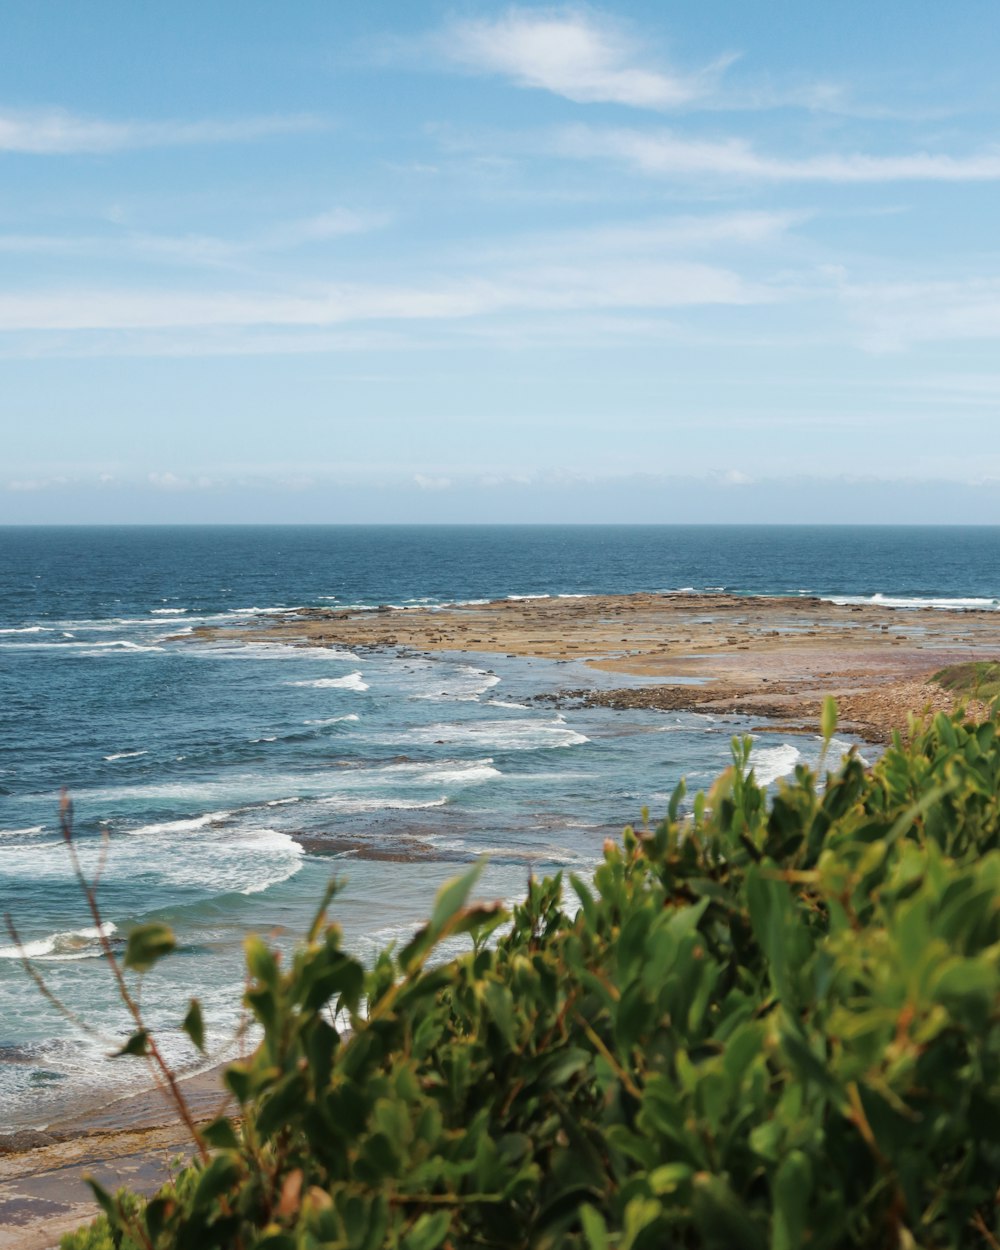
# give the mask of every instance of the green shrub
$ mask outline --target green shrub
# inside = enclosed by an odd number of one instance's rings
[[[340,930],[321,917],[286,967],[258,938],[248,942],[249,1006],[263,1032],[253,1057],[230,1067],[225,1080],[240,1102],[242,1122],[218,1121],[206,1130],[212,1160],[195,1162],[135,1218],[101,1194],[114,1233],[156,1248],[258,1247],[262,1250],[463,1247],[714,1248],[996,1247],[1000,1233],[996,1203],[1000,1168],[1000,745],[996,720],[978,726],[943,716],[891,747],[870,771],[852,756],[821,786],[804,766],[770,799],[752,777],[749,740],[734,742],[734,766],[682,816],[680,787],[662,824],[609,845],[591,881],[570,878],[576,907],[566,906],[561,878],[533,882],[509,921],[495,908],[467,907],[476,871],[442,889],[428,925],[403,949],[384,951],[370,971],[342,949]],[[443,964],[432,962],[439,941],[460,932],[470,934],[472,950]],[[73,1250],[95,1250],[103,1241],[76,1240]]]

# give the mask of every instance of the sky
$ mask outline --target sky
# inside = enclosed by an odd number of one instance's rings
[[[137,4],[132,0],[3,0],[0,94],[0,523],[325,522],[747,522],[1000,523],[1000,25],[994,0],[807,3],[787,0],[636,0],[590,5],[237,0]]]

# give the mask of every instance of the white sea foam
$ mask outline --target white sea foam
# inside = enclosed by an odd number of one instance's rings
[[[277,735],[265,736],[258,738],[250,739],[251,744],[259,744],[272,743],[277,741]]]
[[[227,810],[220,810],[206,813],[201,816],[151,824],[140,826],[130,831],[130,836],[141,836],[170,834],[192,832],[224,823],[232,819],[233,813]]]
[[[558,722],[538,721],[524,718],[457,723],[440,723],[415,727],[398,734],[379,735],[379,741],[388,745],[429,744],[473,744],[491,751],[550,749],[581,745],[590,741],[586,736]]]
[[[288,613],[293,613],[302,610],[303,605],[293,605],[295,606],[263,608],[256,606],[227,609],[226,614],[230,616],[237,615],[280,615]]]
[[[161,646],[139,644],[129,640],[118,639],[109,641],[102,641],[82,642],[76,645],[96,651],[102,649],[138,652],[146,652],[163,651]]]
[[[414,695],[415,699],[436,702],[477,702],[482,694],[500,683],[500,677],[480,669],[464,666],[456,672],[449,674],[442,679],[439,675],[440,667],[435,665],[430,670],[437,689],[431,691]]]
[[[26,942],[20,947],[13,945],[0,947],[0,959],[18,959],[26,957],[38,960],[76,960],[93,957],[102,953],[99,940],[101,935],[110,936],[117,932],[117,926],[111,921],[103,923],[100,930],[95,927],[54,933],[44,938]]]
[[[112,762],[124,759],[137,758],[148,754],[147,750],[137,750],[133,751],[127,751],[106,755],[103,757],[105,761]]]
[[[419,784],[432,785],[453,785],[464,786],[477,785],[503,776],[500,770],[488,763],[469,767],[442,768],[429,772],[419,779]]]
[[[257,879],[239,889],[239,893],[249,896],[260,893],[292,876],[299,870],[304,852],[302,847],[286,834],[276,831],[269,830],[260,832],[271,835],[268,849],[281,851],[280,859]]]
[[[151,615],[162,616],[181,616],[188,612],[188,608],[162,608],[151,610]]]
[[[16,838],[37,836],[45,831],[45,826],[41,825],[11,829],[0,829],[0,838]]]
[[[258,893],[296,873],[302,865],[302,848],[286,833],[267,827],[234,823],[227,812],[211,812],[198,817],[142,826],[123,836],[114,836],[102,870],[105,887],[127,884],[141,896],[159,896],[164,889],[191,891],[207,897],[230,893]],[[48,844],[40,847],[5,845],[0,872],[16,880],[28,877],[35,881],[68,881],[72,872],[65,856],[53,855]],[[78,849],[84,872],[93,873],[103,851],[97,840],[87,840]]]
[[[782,777],[791,773],[796,765],[802,758],[801,752],[793,745],[784,743],[779,746],[753,750],[750,762],[758,784],[767,785]]]
[[[375,812],[386,810],[419,810],[435,808],[446,805],[448,801],[447,795],[428,800],[378,797],[364,797],[348,795],[333,795],[320,800],[321,804],[344,814]]]
[[[0,629],[0,635],[14,635],[33,634],[55,632],[50,628],[43,627],[39,625],[34,625],[30,626],[6,628]]]
[[[307,725],[320,726],[325,726],[345,722],[358,722],[361,718],[355,713],[352,713],[344,715],[326,718],[312,719],[307,719],[303,723]]]
[[[489,707],[494,707],[518,710],[530,710],[530,705],[523,704],[511,701],[493,700],[489,700],[484,704]]]
[[[510,594],[505,598],[509,601],[547,600],[552,596],[547,593],[540,593],[538,594]]]
[[[1000,610],[1000,599],[979,597],[954,597],[891,596],[878,593],[870,596],[845,595],[837,596],[821,596],[824,600],[840,605],[872,605],[899,608],[933,608],[958,611],[965,610],[980,610],[995,611]]]
[[[367,691],[370,687],[363,679],[363,672],[357,671],[343,677],[337,678],[324,678],[309,680],[302,680],[285,683],[291,686],[298,687],[324,689],[331,689],[336,688],[353,690],[357,692]]]

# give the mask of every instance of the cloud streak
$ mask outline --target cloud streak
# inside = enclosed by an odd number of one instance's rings
[[[467,71],[503,76],[522,88],[544,90],[579,103],[610,103],[655,110],[676,108],[704,96],[711,88],[728,59],[689,76],[646,65],[642,47],[620,24],[585,11],[535,10],[514,7],[498,17],[455,21],[434,42],[445,59]]]
[[[1000,179],[1000,147],[962,156],[923,152],[904,154],[826,153],[803,156],[774,156],[759,152],[752,144],[736,137],[720,140],[688,138],[666,130],[642,131],[632,128],[602,128],[578,126],[561,129],[549,140],[548,149],[562,158],[582,160],[609,160],[655,176],[694,176],[768,182],[865,183],[930,181],[951,182],[994,181]]]
[[[280,222],[240,237],[225,237],[203,234],[157,234],[138,231],[72,235],[0,234],[0,254],[80,257],[111,256],[117,259],[127,256],[148,260],[212,267],[227,266],[255,255],[286,252],[380,229],[392,219],[388,213],[364,213],[338,208],[310,217]]]
[[[160,121],[126,120],[122,121],[83,117],[60,109],[0,112],[0,153],[41,155],[105,154],[138,149],[247,142],[280,136],[325,130],[330,126],[326,120],[310,115],[258,116],[233,119],[166,120]]]
[[[1000,340],[1000,280],[992,277],[962,281],[939,281],[880,283],[844,283],[840,289],[840,296],[849,315],[860,330],[863,347],[876,353],[901,351],[920,343],[957,341],[980,342]]]
[[[0,331],[154,329],[236,326],[328,326],[367,321],[432,321],[469,318],[529,310],[570,312],[604,308],[669,308],[699,305],[743,305],[766,302],[776,297],[767,288],[755,286],[728,269],[698,263],[642,263],[638,261],[587,266],[563,265],[510,273],[494,279],[476,277],[438,285],[395,286],[371,284],[335,285],[306,292],[247,293],[220,291],[167,292],[86,288],[51,292],[0,293]]]

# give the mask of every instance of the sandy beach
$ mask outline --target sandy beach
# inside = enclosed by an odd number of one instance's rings
[[[842,728],[872,742],[887,741],[893,729],[906,727],[908,714],[951,708],[954,699],[930,679],[946,665],[1000,657],[1000,612],[895,607],[876,602],[839,604],[810,597],[767,598],[713,594],[675,593],[502,600],[429,609],[382,607],[368,612],[303,609],[230,628],[200,628],[182,637],[191,641],[237,640],[351,648],[392,648],[427,653],[473,653],[581,661],[593,669],[632,678],[628,687],[596,691],[570,687],[539,693],[551,701],[579,701],[610,706],[743,714],[769,721],[761,730],[815,733],[823,695],[837,697]]]

